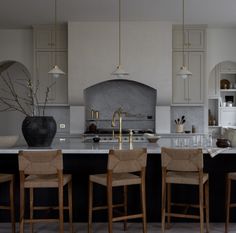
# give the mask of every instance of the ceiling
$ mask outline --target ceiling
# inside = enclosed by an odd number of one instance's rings
[[[54,7],[54,0],[1,0],[0,15],[0,28],[27,28],[35,24],[48,24],[53,23]],[[207,24],[211,26],[227,26],[232,27],[236,26],[236,0],[185,0],[185,14],[186,24]],[[118,19],[118,0],[58,0],[58,22],[79,21],[113,21]],[[122,20],[141,21],[169,21],[177,23],[181,23],[182,17],[182,0],[122,0]]]

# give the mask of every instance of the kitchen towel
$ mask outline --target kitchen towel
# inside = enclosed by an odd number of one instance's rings
[[[212,158],[216,156],[216,155],[221,153],[225,151],[230,149],[230,147],[226,147],[228,148],[211,148],[207,149],[207,151],[210,155]]]

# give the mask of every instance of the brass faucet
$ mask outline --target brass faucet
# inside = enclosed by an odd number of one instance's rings
[[[122,115],[127,113],[123,111],[121,107],[119,108],[115,111],[114,112],[112,118],[111,126],[113,127],[113,136],[114,138],[114,133],[115,121],[116,115],[118,115],[119,121],[119,129],[118,142],[121,143],[122,141]]]

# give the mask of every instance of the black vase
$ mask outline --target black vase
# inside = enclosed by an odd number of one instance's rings
[[[29,147],[50,147],[57,130],[56,122],[52,116],[32,116],[34,117],[27,116],[24,120],[22,124],[22,129],[23,135]]]

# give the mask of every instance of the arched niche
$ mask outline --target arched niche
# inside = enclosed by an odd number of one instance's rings
[[[113,113],[116,110],[120,107],[129,114],[123,118],[124,125],[123,123],[124,128],[141,129],[154,129],[155,125],[155,110],[156,102],[157,90],[151,87],[141,83],[135,81],[129,80],[119,79],[115,79],[102,82],[87,88],[84,91],[84,96],[86,112],[86,122],[89,122],[91,119],[91,110],[99,111],[99,120],[97,123],[99,128],[111,128],[111,121]]]
[[[210,126],[221,125],[226,126],[224,120],[220,116],[221,107],[226,107],[226,103],[229,99],[233,99],[233,103],[232,104],[234,108],[236,105],[236,62],[234,61],[223,61],[219,63],[210,71],[208,83],[208,123]]]

